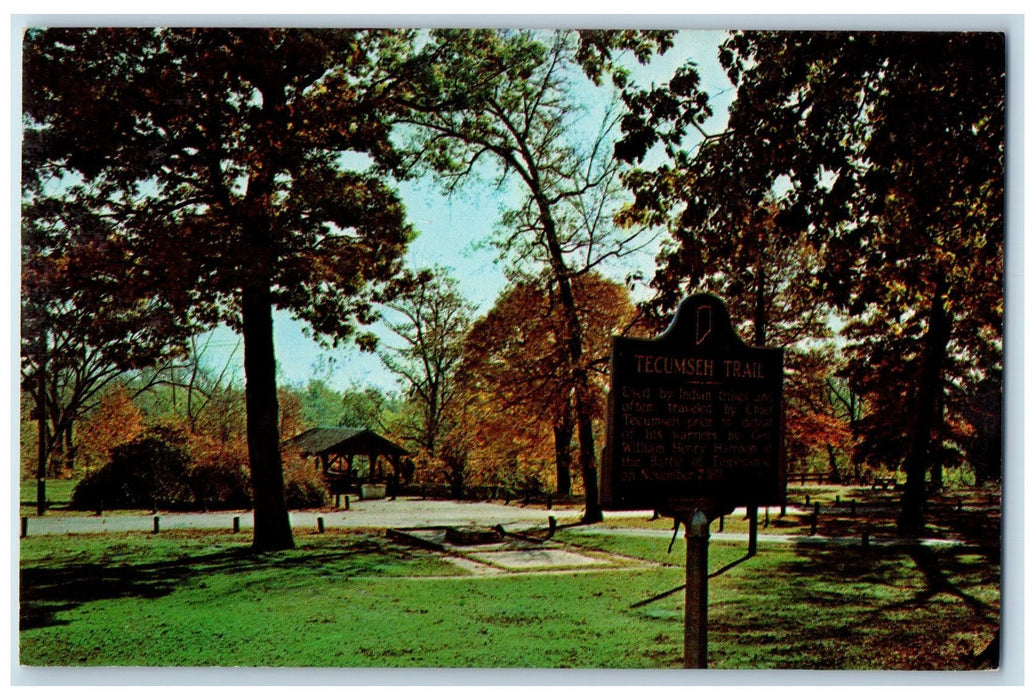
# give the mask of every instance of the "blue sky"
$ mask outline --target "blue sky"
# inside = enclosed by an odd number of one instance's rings
[[[403,183],[399,189],[406,206],[409,220],[419,233],[409,248],[406,258],[409,268],[416,269],[437,265],[450,269],[465,297],[477,306],[479,314],[487,311],[506,284],[503,266],[494,262],[495,250],[476,244],[489,238],[498,222],[504,193],[495,191],[488,183],[479,183],[451,197],[445,197],[431,179]],[[328,351],[307,336],[304,325],[282,311],[275,314],[275,340],[280,382],[291,384],[303,384],[314,376],[323,379],[333,388],[343,390],[354,384],[371,385],[390,390],[397,388],[396,379],[384,369],[377,357],[350,346]],[[715,102],[715,128],[722,128],[732,89],[717,62],[716,48],[725,33],[717,31],[687,31],[679,33],[675,47],[645,68],[636,67],[635,79],[641,85],[664,82],[687,57],[697,62],[704,88]],[[243,378],[240,349],[234,334],[224,328],[216,330],[209,346],[208,365],[223,366],[230,352],[237,348],[233,363],[238,378]],[[603,104],[608,95],[606,89],[587,91],[586,101],[590,109]],[[653,252],[639,256],[636,263],[649,277],[653,263]],[[616,271],[616,279],[632,270],[627,267]],[[384,341],[392,342],[391,332],[379,333]]]

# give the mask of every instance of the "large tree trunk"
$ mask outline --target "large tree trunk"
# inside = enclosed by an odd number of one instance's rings
[[[553,426],[556,468],[556,493],[561,496],[569,496],[571,492],[571,444],[574,433],[574,426],[571,413],[571,406],[566,405],[558,422]]]
[[[599,487],[597,475],[595,445],[590,408],[588,399],[577,400],[577,427],[579,439],[579,463],[584,485],[586,508],[582,521],[586,524],[601,522],[603,518],[602,509],[599,502]],[[588,395],[588,378],[583,370],[581,380],[583,396]]]
[[[272,223],[274,182],[278,171],[277,163],[278,151],[273,148],[273,156],[257,160],[250,174],[242,208],[245,246],[240,254],[252,257],[248,263],[251,273],[242,290],[241,300],[246,400],[246,428],[253,496],[254,527],[253,548],[258,551],[290,550],[294,545],[284,493],[283,467],[281,462],[275,352],[273,330],[271,282],[276,260]],[[262,105],[256,130],[272,141],[280,139],[286,128],[286,88],[279,76],[266,75],[264,84],[257,85],[261,93]]]
[[[967,413],[976,430],[975,434],[967,450],[968,461],[972,464],[976,484],[979,488],[990,482],[999,482],[1002,477],[1002,457],[1003,453],[1002,434],[1003,395],[1002,374],[1001,368],[993,367],[977,387],[976,393],[970,401],[970,407]]]
[[[242,291],[242,311],[246,394],[247,436],[254,508],[253,548],[258,551],[270,551],[294,548],[294,544],[284,494],[284,487],[280,448],[276,371],[273,335],[272,303],[269,285],[257,283]]]
[[[906,479],[897,525],[900,536],[916,536],[922,532],[924,521],[923,513],[926,497],[925,480],[932,452],[932,435],[937,409],[941,402],[942,387],[942,371],[946,361],[951,321],[945,307],[946,284],[943,277],[939,277],[932,300],[923,358],[915,412],[916,418],[904,467]]]
[[[562,341],[566,350],[571,374],[576,428],[579,442],[578,460],[584,486],[586,510],[581,522],[588,524],[603,521],[603,516],[599,501],[599,487],[597,477],[595,442],[592,423],[592,404],[588,372],[583,362],[582,328],[572,290],[571,273],[566,263],[549,203],[543,195],[536,180],[528,183],[535,194],[546,245],[550,255],[550,268],[553,281],[557,286],[566,337]]]

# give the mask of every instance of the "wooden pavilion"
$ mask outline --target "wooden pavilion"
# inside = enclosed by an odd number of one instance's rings
[[[384,483],[390,477],[399,477],[402,458],[410,455],[408,451],[369,429],[348,427],[320,427],[311,429],[284,441],[284,445],[299,449],[304,456],[317,458],[332,494],[344,493],[353,489],[361,483]],[[369,466],[365,473],[360,473],[355,463],[356,456],[367,457]],[[391,474],[387,478],[384,469],[385,462],[391,466]]]

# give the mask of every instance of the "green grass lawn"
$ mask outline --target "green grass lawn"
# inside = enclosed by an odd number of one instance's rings
[[[74,489],[79,480],[60,480],[55,479],[46,481],[46,494],[49,508],[62,511],[67,510]],[[19,497],[21,509],[21,515],[36,515],[37,485],[35,480],[23,480],[19,483]]]
[[[24,665],[532,668],[680,668],[683,633],[681,592],[638,607],[631,606],[678,587],[684,582],[682,536],[669,553],[667,538],[588,533],[572,529],[558,532],[557,539],[573,546],[625,554],[665,564],[655,569],[471,577],[433,553],[401,547],[375,533],[337,532],[296,536],[296,550],[262,555],[250,553],[248,534],[187,533],[30,537],[21,541],[21,605],[20,661]],[[971,667],[970,656],[988,644],[999,624],[998,552],[846,547],[819,544],[766,546],[745,561],[743,544],[711,542],[709,570],[719,573],[709,580],[709,666],[716,668],[954,669]]]

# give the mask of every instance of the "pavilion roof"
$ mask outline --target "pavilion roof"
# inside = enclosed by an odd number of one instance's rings
[[[375,452],[379,454],[400,456],[410,454],[407,450],[369,429],[353,427],[317,427],[306,431],[284,441],[284,444],[298,447],[303,453],[313,455],[336,454],[343,455],[368,454]]]

